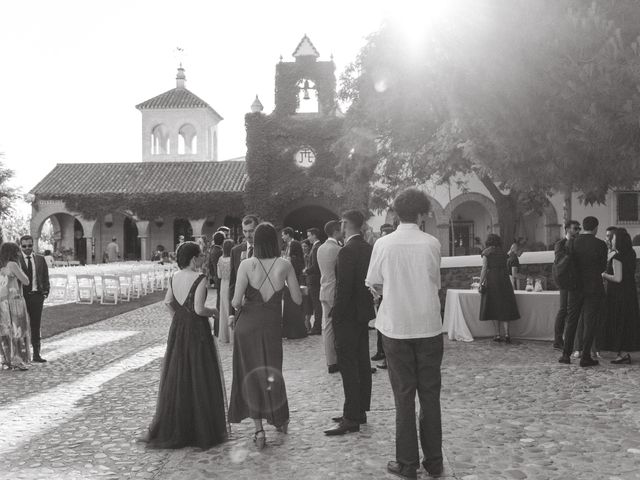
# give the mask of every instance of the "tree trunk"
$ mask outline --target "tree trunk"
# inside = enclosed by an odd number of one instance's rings
[[[503,244],[507,248],[515,240],[518,220],[518,196],[517,192],[513,191],[506,195],[502,193],[490,177],[485,176],[480,179],[488,190],[495,201],[498,213],[498,222],[500,226],[500,234]]]

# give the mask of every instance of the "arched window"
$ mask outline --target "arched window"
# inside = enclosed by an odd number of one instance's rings
[[[197,154],[197,135],[195,127],[190,124],[185,124],[179,129],[178,144],[178,154],[182,155],[185,154]]]
[[[167,127],[163,124],[159,124],[152,129],[151,136],[151,155],[168,154],[170,150],[169,135]]]
[[[297,83],[298,91],[298,103],[296,113],[318,113],[319,111],[318,92],[315,83],[308,79],[302,79]]]

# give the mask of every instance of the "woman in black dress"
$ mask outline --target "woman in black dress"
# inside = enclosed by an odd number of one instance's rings
[[[292,301],[289,291],[285,290],[283,293],[283,337],[290,339],[299,339],[307,336],[307,328],[305,324],[305,312],[302,305],[297,304]],[[289,260],[293,266],[296,276],[300,281],[305,265],[304,255],[301,244],[296,241],[292,241],[289,250]]]
[[[631,363],[631,357],[629,352],[640,350],[640,316],[637,295],[635,276],[636,266],[636,255],[633,249],[631,238],[627,231],[623,229],[617,229],[613,235],[612,244],[615,254],[609,259],[606,272],[601,275],[607,282],[607,294],[606,298],[607,312],[606,321],[602,332],[600,349],[617,352],[617,356],[611,363],[616,364]]]
[[[480,282],[481,286],[481,298],[480,321],[494,321],[496,326],[496,335],[493,341],[502,342],[500,324],[504,327],[504,342],[511,343],[509,332],[509,322],[519,319],[520,317],[516,303],[513,287],[511,283],[507,266],[507,257],[502,248],[501,238],[495,234],[489,234],[486,241],[486,247],[482,254],[483,263]]]
[[[235,317],[233,360],[233,377],[228,420],[232,423],[239,423],[246,418],[253,419],[255,426],[254,442],[259,449],[264,448],[266,440],[262,422],[263,418],[286,434],[289,420],[289,412],[285,384],[282,372],[283,353],[282,342],[282,297],[284,288],[288,288],[294,303],[301,305],[302,297],[294,269],[289,261],[280,257],[277,232],[270,223],[262,223],[255,229],[254,242],[254,256],[241,262],[238,270],[232,306],[239,312]]]
[[[165,299],[165,304],[173,316],[169,334],[160,383],[156,412],[145,440],[152,448],[179,448],[191,446],[207,449],[224,441],[227,437],[227,425],[225,419],[225,396],[223,379],[217,350],[207,317],[218,315],[217,309],[204,306],[207,294],[205,276],[199,272],[205,259],[201,248],[196,242],[184,242],[177,251],[177,261],[180,271],[173,274]]]

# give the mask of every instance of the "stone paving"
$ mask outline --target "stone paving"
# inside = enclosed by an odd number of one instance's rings
[[[150,450],[137,441],[152,418],[164,345],[170,321],[161,303],[156,304],[47,339],[44,352],[53,358],[48,364],[34,366],[27,372],[0,371],[0,479],[285,479],[390,479],[384,468],[394,453],[394,407],[386,371],[379,370],[374,376],[372,410],[360,433],[328,438],[321,433],[340,412],[343,399],[340,376],[326,374],[320,336],[285,342],[284,372],[292,417],[288,436],[267,427],[267,448],[258,453],[251,442],[252,421],[233,426],[230,442],[203,452],[191,448],[176,451]],[[480,339],[470,344],[445,341],[442,401],[446,477],[462,479],[640,479],[640,356],[632,366],[612,366],[605,357],[601,367],[584,370],[575,363],[569,366],[556,363],[558,355],[546,342],[524,342],[511,346]],[[219,345],[229,392],[231,377],[231,345]],[[67,346],[77,340],[88,348],[78,351]],[[375,332],[370,332],[371,347],[375,345]],[[429,478],[422,469],[418,478]]]

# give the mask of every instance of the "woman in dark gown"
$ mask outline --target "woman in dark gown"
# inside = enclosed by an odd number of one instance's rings
[[[254,256],[241,262],[238,270],[232,306],[237,310],[234,329],[233,376],[228,420],[232,423],[239,423],[246,418],[253,419],[255,426],[254,441],[259,449],[264,448],[266,440],[262,422],[263,418],[286,434],[289,420],[289,412],[285,384],[282,372],[283,353],[282,344],[282,294],[287,285],[294,303],[301,305],[302,298],[295,272],[290,262],[280,257],[276,229],[269,223],[262,223],[255,229],[254,244]]]
[[[292,299],[288,289],[285,289],[283,293],[283,329],[282,336],[291,339],[297,339],[307,337],[307,329],[305,323],[305,313],[302,305],[295,304]],[[300,278],[305,267],[303,251],[300,243],[296,241],[291,241],[288,260],[290,261],[294,269],[297,278]]]
[[[502,324],[504,329],[504,339],[507,343],[511,342],[509,331],[509,323],[520,318],[515,298],[513,287],[511,283],[507,266],[507,257],[502,248],[501,238],[495,234],[489,234],[486,241],[486,248],[482,253],[483,266],[481,273],[481,298],[480,317],[481,321],[495,320],[496,334],[494,341],[502,341],[500,325]]]
[[[205,307],[206,293],[206,276],[200,273],[204,257],[200,246],[194,242],[185,242],[178,251],[177,262],[181,270],[172,276],[164,302],[173,315],[165,354],[155,415],[145,439],[152,448],[179,448],[191,446],[207,449],[224,441],[227,437],[227,425],[225,419],[225,401],[224,384],[217,350],[207,317],[218,315],[217,309]]]
[[[614,234],[612,241],[613,249],[617,252],[608,260],[607,271],[602,274],[607,283],[607,293],[606,297],[607,315],[605,324],[601,332],[601,349],[616,352],[618,356],[610,363],[619,364],[632,362],[629,352],[640,351],[640,316],[637,295],[635,276],[636,266],[636,256],[630,236],[624,229],[617,229]]]

